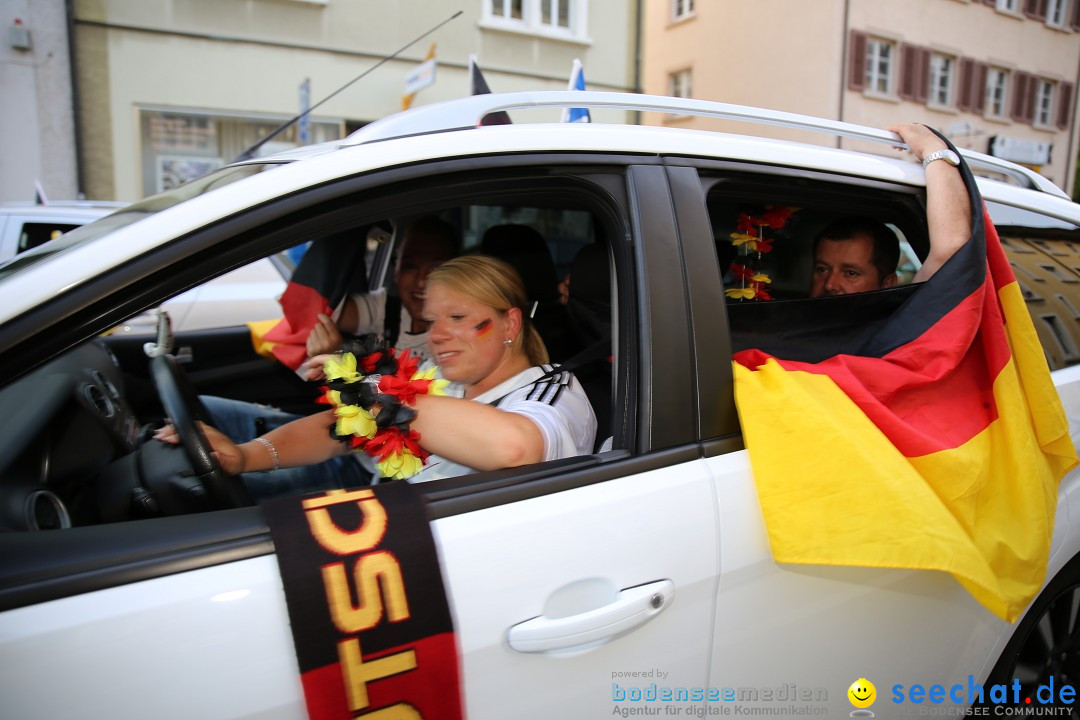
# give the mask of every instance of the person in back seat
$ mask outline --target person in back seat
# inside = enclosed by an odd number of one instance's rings
[[[899,247],[896,235],[882,223],[864,218],[846,218],[827,227],[815,238],[810,297],[858,293],[895,286]],[[927,281],[967,240],[970,233],[972,210],[961,175],[945,142],[927,127],[920,124],[898,124],[887,128],[899,135],[925,167],[930,252],[913,281]]]

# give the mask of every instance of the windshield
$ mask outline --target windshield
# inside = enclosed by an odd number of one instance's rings
[[[223,168],[200,178],[195,179],[173,189],[144,199],[96,221],[75,229],[57,238],[16,256],[0,266],[0,280],[28,268],[57,253],[93,240],[190,199],[275,167],[279,167],[282,163],[257,163]]]

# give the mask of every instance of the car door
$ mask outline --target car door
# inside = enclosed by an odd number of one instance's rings
[[[423,212],[447,192],[501,194],[503,198],[587,197],[606,228],[615,291],[612,451],[520,468],[420,485],[429,506],[459,641],[467,716],[474,718],[549,718],[558,711],[585,718],[627,707],[660,685],[691,690],[707,684],[719,552],[716,504],[710,473],[694,440],[697,407],[683,266],[666,177],[658,163],[632,166],[612,159],[513,156],[495,177],[473,171],[427,178],[422,166],[392,176],[414,180],[408,191],[380,187],[377,174],[362,178],[365,200],[392,214]],[[0,684],[7,712],[18,718],[91,717],[303,717],[303,701],[273,544],[257,508],[75,528],[53,533],[10,533],[0,536]],[[243,248],[244,228],[281,220],[251,215],[229,232],[216,225],[190,242]],[[322,186],[313,197],[356,213],[355,189]]]
[[[727,690],[722,703],[748,711],[840,715],[852,710],[847,688],[863,677],[875,683],[882,701],[892,685],[967,685],[970,676],[978,683],[993,662],[994,648],[1010,626],[983,608],[959,583],[945,573],[881,568],[777,564],[772,557],[747,451],[720,452],[715,443],[740,432],[735,414],[703,418],[701,429],[720,519],[720,577],[709,685]],[[709,171],[703,181],[689,166],[670,169],[688,265],[700,271],[689,275],[698,352],[730,359],[732,338],[725,315],[714,310],[727,304],[717,252],[728,236],[714,235],[714,228],[724,224],[708,208],[717,195],[758,202],[806,206],[816,203],[841,213],[889,213],[911,202],[911,189],[861,193],[858,183],[822,176],[797,180],[800,195],[791,195],[777,179],[770,179],[766,195]],[[705,396],[722,396],[727,407],[734,409],[729,362],[700,378]],[[918,223],[918,205],[909,211],[912,228]],[[808,254],[798,261],[809,277]],[[918,245],[917,231],[909,229],[909,240]],[[1065,529],[1058,523],[1054,547]],[[710,189],[709,202],[702,192],[703,185]]]
[[[685,442],[694,424],[683,294],[669,291],[681,283],[682,269],[662,167],[649,166],[631,168],[626,187],[633,199],[628,244],[639,272],[633,278],[618,276],[621,308],[636,300],[639,337],[636,385],[622,397],[637,397],[639,445],[650,449],[636,457],[622,449],[599,455],[597,464],[549,475],[526,484],[478,489],[462,497],[429,496],[438,518],[434,524],[461,644],[467,715],[471,718],[549,718],[571,707],[574,718],[608,715],[619,708],[635,706],[659,686],[691,688],[705,684],[718,546],[710,482],[695,448]],[[642,625],[623,627],[617,621],[637,608]],[[634,321],[622,316],[620,328]],[[656,615],[640,611],[651,606]]]

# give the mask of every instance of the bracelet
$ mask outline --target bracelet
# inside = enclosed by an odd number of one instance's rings
[[[280,459],[276,447],[273,442],[264,437],[258,437],[254,439],[254,441],[266,447],[272,458],[272,466],[268,472],[274,472],[280,468]]]

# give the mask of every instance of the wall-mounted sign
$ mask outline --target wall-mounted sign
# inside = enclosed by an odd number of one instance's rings
[[[1052,143],[1034,141],[997,135],[990,138],[989,147],[989,154],[1008,161],[1032,165],[1046,165],[1051,163],[1051,157]]]

